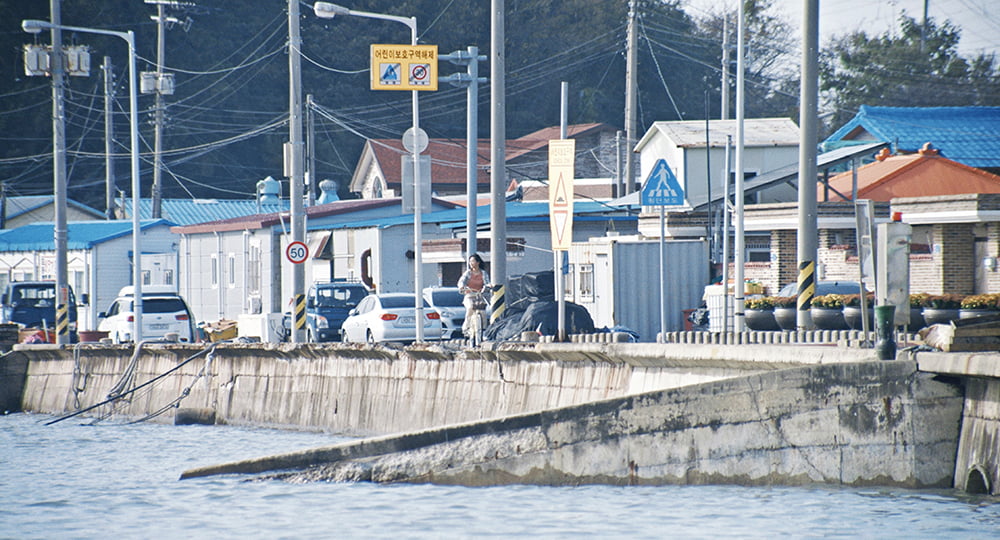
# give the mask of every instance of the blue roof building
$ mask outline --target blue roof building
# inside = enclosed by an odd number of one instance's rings
[[[67,261],[68,281],[79,299],[87,294],[90,303],[79,307],[79,329],[86,330],[97,328],[98,314],[109,306],[121,288],[132,284],[132,264],[134,259],[131,220],[96,220],[67,223]],[[0,231],[0,287],[11,281],[55,279],[55,253],[54,226],[52,222],[34,223],[13,229]],[[144,284],[177,285],[179,235],[171,232],[172,222],[161,219],[141,221],[142,272]]]
[[[822,142],[825,151],[847,144],[877,141],[889,142],[893,154],[917,152],[928,142],[940,151],[940,155],[971,167],[989,170],[995,173],[1000,171],[1000,107],[880,107],[863,105],[855,117]]]
[[[279,200],[277,204],[261,204],[254,199],[161,199],[161,217],[177,225],[182,226],[211,222],[260,214],[266,214],[289,210],[290,206],[287,199]],[[152,213],[152,199],[140,199],[140,219],[151,219]],[[132,201],[128,198],[118,200],[118,207],[123,209],[125,213],[119,217],[128,218],[132,217]]]

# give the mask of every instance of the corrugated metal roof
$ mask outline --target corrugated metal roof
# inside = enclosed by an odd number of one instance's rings
[[[74,250],[89,249],[98,244],[123,236],[131,236],[132,220],[111,220],[101,221],[92,221],[72,222],[67,224],[67,249]],[[55,250],[54,225],[50,222],[28,224],[15,229],[0,231],[0,251],[38,251]],[[142,231],[158,226],[170,226],[171,222],[159,218],[159,220],[143,220],[140,224]]]
[[[6,197],[6,218],[11,219],[23,214],[54,204],[54,196],[48,195],[42,196],[18,196]],[[104,213],[96,209],[68,198],[67,206],[76,208],[84,212],[92,214],[97,218],[104,218]]]
[[[744,145],[748,147],[791,146],[797,147],[800,139],[798,126],[789,118],[758,118],[744,120]],[[702,148],[706,146],[706,124],[704,120],[697,121],[660,121],[653,124],[636,146],[636,151],[644,147],[655,134],[659,133],[666,137],[679,147]],[[735,139],[737,124],[737,120],[710,120],[708,128],[708,140],[711,147],[725,147],[728,135]]]
[[[508,222],[522,222],[549,219],[550,212],[548,200],[536,202],[508,202],[506,206],[506,217]],[[602,214],[601,219],[609,219],[636,220],[638,216],[630,215],[618,208],[611,207],[603,203],[590,201],[582,202],[574,202],[574,219],[584,219],[587,214]],[[310,227],[309,230],[321,230],[355,228],[368,228],[372,227],[385,228],[413,223],[413,214],[408,214],[395,217],[376,219],[329,225]],[[465,227],[467,216],[465,207],[425,214],[421,217],[424,224],[434,223],[445,229]],[[490,205],[477,207],[477,225],[489,224],[491,218]],[[610,213],[619,215],[605,216]]]
[[[239,200],[235,199],[162,199],[161,204],[161,217],[181,226],[241,217],[263,213],[289,210],[289,201],[281,200],[280,204],[268,205],[258,208],[256,200],[252,199]],[[140,199],[140,219],[150,219],[152,215],[152,199]],[[125,215],[132,216],[132,200],[127,198],[123,201],[125,210]]]
[[[927,142],[939,149],[942,156],[966,165],[979,168],[1000,167],[1000,107],[876,107],[863,105],[855,117],[826,139],[824,143],[851,139],[856,140],[873,139],[891,143],[893,153],[916,152]]]

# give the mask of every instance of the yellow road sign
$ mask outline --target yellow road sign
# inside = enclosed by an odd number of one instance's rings
[[[415,45],[371,44],[371,90],[405,90],[436,91],[438,87],[438,45]]]
[[[549,181],[550,223],[553,250],[568,250],[572,242],[573,208],[573,184],[575,157],[575,139],[566,140],[549,140]]]

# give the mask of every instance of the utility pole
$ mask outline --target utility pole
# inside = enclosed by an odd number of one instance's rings
[[[290,184],[290,206],[292,242],[305,242],[305,218],[303,204],[303,192],[304,188],[303,161],[301,85],[301,72],[300,51],[301,45],[299,0],[288,0],[289,62],[289,141],[284,148],[286,171]],[[305,264],[294,264],[292,284],[293,311],[291,337],[292,343],[302,343],[305,339]],[[417,328],[423,328],[418,323]]]
[[[64,88],[65,65],[60,28],[54,27],[51,31],[52,50],[50,60],[52,79],[53,113],[52,121],[53,131],[54,218],[56,310],[56,321],[51,321],[56,330],[56,343],[62,345],[70,343],[68,319],[67,216],[67,193],[65,130]],[[61,9],[60,0],[50,0],[50,19],[53,25],[61,25]]]
[[[105,131],[105,154],[106,176],[106,219],[111,220],[115,219],[114,210],[115,182],[113,150],[114,150],[113,113],[112,101],[113,97],[113,73],[110,56],[105,56],[102,68],[104,79],[104,109]]]
[[[491,0],[491,195],[491,274],[495,284],[504,285],[507,279],[506,256],[506,184],[505,75],[505,50],[504,46],[505,4],[504,0]],[[494,300],[493,320],[502,314],[503,309],[497,309],[497,302]]]
[[[175,8],[193,6],[193,3],[174,0],[145,0],[145,4],[155,4],[157,8],[157,15],[151,17],[157,24],[157,56],[156,71],[153,75],[155,82],[154,88],[142,90],[145,92],[155,92],[154,121],[154,156],[153,179],[151,202],[151,217],[158,220],[162,215],[162,144],[164,124],[165,102],[164,95],[173,95],[173,74],[164,74],[163,70],[165,63],[165,36],[166,26],[181,22],[177,19],[166,15],[165,10],[167,6]],[[189,26],[192,19],[188,18],[185,22],[185,31]]]
[[[735,233],[735,245],[734,260],[735,264],[734,281],[734,329],[737,333],[745,330],[744,305],[745,285],[744,281],[745,261],[744,257],[745,249],[744,224],[744,148],[745,144],[744,127],[745,96],[744,92],[745,80],[745,5],[743,1],[739,2],[737,29],[737,64],[736,87],[736,137],[735,160],[735,214],[736,218]]]
[[[722,52],[721,97],[721,108],[720,119],[728,121],[730,104],[729,89],[730,55],[729,55],[730,50],[728,40],[728,13],[724,13],[723,18]]]
[[[458,51],[439,56],[439,60],[445,60],[457,65],[464,65],[468,68],[465,74],[461,73],[439,78],[439,82],[446,81],[457,87],[465,86],[467,90],[467,149],[466,156],[467,160],[466,249],[465,259],[478,251],[477,229],[478,215],[477,209],[478,199],[478,173],[477,169],[478,157],[478,85],[487,82],[487,78],[479,77],[479,62],[487,59],[486,55],[479,55],[479,47],[469,46],[466,51]]]
[[[625,116],[626,132],[625,147],[625,193],[631,193],[634,189],[635,180],[633,144],[637,136],[636,108],[637,94],[637,62],[636,39],[636,5],[635,0],[630,0],[628,6],[626,76],[626,99]]]
[[[305,175],[308,180],[308,206],[314,206],[316,203],[316,193],[318,188],[318,184],[315,163],[315,121],[313,105],[313,94],[307,94],[306,99],[306,143],[305,147],[307,167]]]
[[[815,290],[817,253],[818,249],[816,185],[817,181],[818,71],[819,27],[818,20],[819,0],[804,0],[800,96],[800,137],[798,183],[799,220],[797,235],[797,252],[799,269],[798,280],[796,325],[798,329],[812,329],[810,306]]]
[[[158,3],[156,20],[157,24],[157,54],[155,104],[154,159],[152,194],[151,206],[153,219],[159,219],[161,215],[162,187],[162,143],[164,112],[163,92],[160,83],[162,79],[165,59],[165,25],[164,7],[163,3]]]

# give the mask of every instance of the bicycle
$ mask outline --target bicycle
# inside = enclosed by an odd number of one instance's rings
[[[477,347],[481,345],[486,323],[486,316],[485,312],[488,305],[484,291],[471,292],[472,305],[467,315],[466,331],[465,333],[470,342],[470,347]]]

